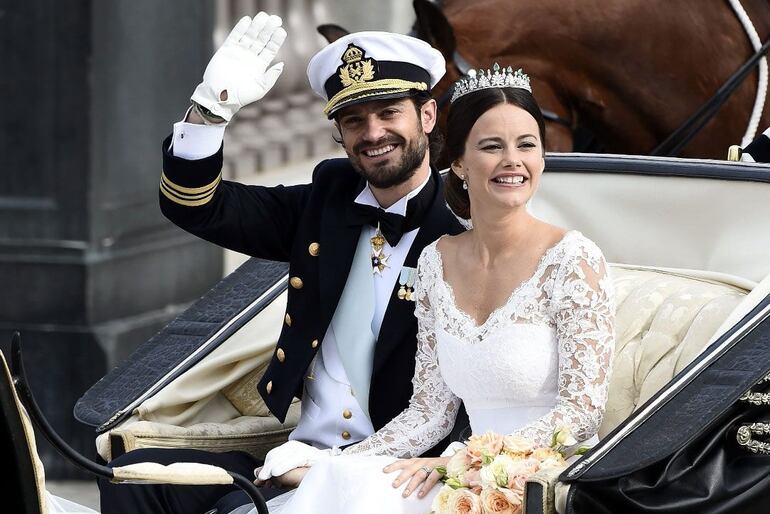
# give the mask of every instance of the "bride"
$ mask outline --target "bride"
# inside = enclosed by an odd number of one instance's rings
[[[607,266],[600,249],[582,234],[545,223],[528,213],[527,204],[536,192],[544,169],[544,121],[523,72],[496,68],[467,77],[456,84],[447,123],[447,144],[451,165],[447,186],[447,201],[457,216],[472,220],[472,229],[457,236],[444,236],[424,249],[419,261],[416,313],[418,320],[418,350],[410,406],[377,433],[310,467],[297,490],[270,502],[271,512],[300,513],[429,513],[440,475],[434,468],[444,465],[462,443],[455,442],[438,458],[407,458],[425,452],[450,432],[459,403],[464,401],[474,435],[490,431],[527,437],[537,445],[548,446],[555,428],[568,425],[579,442],[594,440],[604,412],[614,341],[614,308]]]

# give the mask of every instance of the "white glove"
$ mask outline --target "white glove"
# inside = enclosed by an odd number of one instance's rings
[[[240,108],[262,98],[274,85],[283,69],[283,63],[279,62],[268,68],[286,38],[286,31],[281,27],[282,19],[260,11],[253,19],[247,16],[242,18],[232,30],[223,44],[212,57],[205,70],[202,83],[197,86],[190,99],[229,122]]]
[[[310,467],[322,460],[329,458],[332,454],[332,450],[321,450],[301,442],[295,440],[291,440],[269,451],[266,456],[264,465],[259,472],[257,478],[261,480],[267,480],[274,476],[276,477],[282,475],[291,470],[300,467]]]

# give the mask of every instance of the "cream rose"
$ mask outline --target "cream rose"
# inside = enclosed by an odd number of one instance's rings
[[[562,457],[561,454],[551,448],[542,447],[534,450],[531,456],[539,461],[544,461],[548,459],[557,458],[557,459]]]
[[[485,488],[498,486],[503,487],[507,485],[509,471],[517,468],[517,462],[511,457],[504,454],[500,454],[494,458],[492,462],[487,465],[482,467],[481,472],[481,480],[482,484]]]
[[[431,508],[435,514],[453,514],[450,508],[450,504],[454,489],[448,486],[443,486],[439,491],[439,493],[434,497]]]
[[[454,514],[482,514],[482,510],[481,506],[480,497],[473,493],[465,489],[457,489],[453,491],[449,501],[450,512]]]
[[[576,440],[573,436],[569,427],[567,426],[562,426],[556,430],[554,434],[554,438],[555,442],[563,446],[568,447],[577,444]]]
[[[527,454],[533,452],[533,446],[532,442],[525,438],[513,435],[508,435],[503,438],[503,447],[505,451],[516,454]]]
[[[461,449],[452,456],[446,465],[447,476],[461,478],[464,473],[470,468],[472,460],[465,449]]]
[[[494,488],[487,488],[482,491],[480,498],[483,514],[517,514],[521,512],[521,504],[513,505],[502,491]]]

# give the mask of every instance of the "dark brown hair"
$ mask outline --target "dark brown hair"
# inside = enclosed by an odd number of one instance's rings
[[[468,135],[479,117],[492,108],[501,104],[511,104],[526,110],[536,121],[539,128],[541,143],[545,147],[545,123],[540,109],[531,93],[521,88],[506,87],[482,89],[465,95],[456,100],[451,106],[447,117],[446,144],[447,159],[451,163],[463,156]],[[448,204],[456,215],[464,219],[470,219],[470,200],[467,190],[463,189],[463,181],[450,169],[447,175],[445,191],[445,196]]]

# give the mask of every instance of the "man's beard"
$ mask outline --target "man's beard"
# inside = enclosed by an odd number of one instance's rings
[[[354,169],[360,174],[374,187],[383,189],[402,184],[412,177],[424,160],[428,146],[428,135],[424,133],[407,143],[404,138],[394,135],[384,138],[373,145],[369,143],[363,143],[356,146],[348,155]],[[374,169],[366,169],[358,156],[363,146],[375,146],[380,147],[388,144],[399,145],[402,149],[402,154],[398,162],[392,164],[387,162],[374,165]]]

